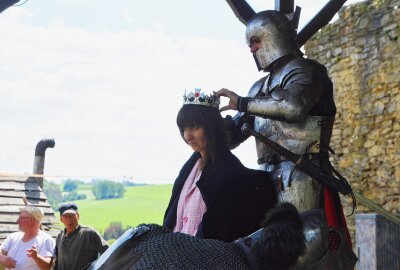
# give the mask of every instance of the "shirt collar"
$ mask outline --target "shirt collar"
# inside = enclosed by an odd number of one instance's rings
[[[64,229],[64,236],[67,237],[71,237],[73,236],[80,231],[81,227],[82,226],[78,224],[78,226],[76,228],[71,234],[67,235],[67,232],[65,227]]]

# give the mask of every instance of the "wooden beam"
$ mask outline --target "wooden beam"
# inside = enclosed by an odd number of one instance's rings
[[[294,12],[294,0],[275,0],[275,10],[283,12],[284,14],[288,14]]]
[[[0,190],[10,190],[29,191],[41,191],[37,183],[33,182],[20,182],[8,181],[10,182],[1,181],[0,184]]]
[[[357,201],[357,202],[362,204],[371,210],[383,216],[394,223],[399,225],[400,223],[400,217],[393,214],[388,211],[382,207],[371,200],[370,200],[365,197],[360,193],[356,191],[353,191],[354,194]]]
[[[10,214],[14,214],[19,215],[20,210],[19,209],[24,206],[22,205],[18,206],[14,205],[1,205],[0,203],[0,213]],[[34,206],[39,208],[43,211],[44,214],[53,215],[54,213],[53,209],[45,206],[48,206],[45,204],[41,204],[40,207],[37,205]]]
[[[0,196],[0,206],[10,206],[12,205],[16,206],[21,207],[25,205],[21,197],[6,197]],[[42,207],[46,207],[50,208],[50,206],[47,201],[48,200],[42,199],[43,200],[35,199],[28,199],[29,205],[33,206]]]
[[[11,6],[18,2],[20,0],[2,0],[4,1],[0,1],[0,13]]]
[[[329,22],[344,4],[348,0],[330,0],[307,24],[297,35],[297,42],[299,47],[303,46],[309,39],[323,27],[329,23]]]
[[[0,182],[5,181],[23,182],[26,182],[31,177],[19,176],[12,176],[0,175]]]
[[[229,5],[236,16],[245,26],[250,19],[255,13],[255,12],[245,0],[226,0],[228,4]]]
[[[43,201],[47,200],[47,199],[44,193],[40,191],[24,191],[4,190],[0,190],[0,197],[9,197],[20,198],[22,202],[22,198],[25,197],[29,200],[27,201],[34,200],[43,200]]]

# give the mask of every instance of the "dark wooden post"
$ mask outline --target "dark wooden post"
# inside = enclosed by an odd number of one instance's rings
[[[355,218],[356,230],[356,252],[358,257],[357,270],[369,269],[371,270],[390,269],[400,269],[400,225],[395,223],[376,213],[372,213],[370,214],[356,214]]]
[[[17,3],[18,2],[20,1],[18,0],[3,0],[1,1],[0,2],[0,13],[4,11],[4,10]]]
[[[277,10],[283,12],[285,14],[291,13],[294,12],[294,0],[275,0],[275,10]]]

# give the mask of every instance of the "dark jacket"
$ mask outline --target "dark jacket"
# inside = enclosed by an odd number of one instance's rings
[[[204,214],[196,236],[209,239],[217,239],[228,242],[247,235],[255,231],[261,227],[260,222],[264,219],[264,214],[276,204],[277,200],[275,189],[272,181],[266,172],[257,170],[252,170],[245,167],[240,162],[230,151],[226,151],[223,157],[216,160],[214,164],[207,164],[205,167],[197,184],[207,208],[207,210]],[[183,166],[174,184],[171,198],[164,217],[164,225],[172,230],[174,229],[176,223],[177,213],[177,207],[181,191],[186,180],[196,162],[200,158],[200,153],[194,153],[188,161]]]
[[[96,230],[90,227],[79,225],[73,233],[67,236],[65,229],[59,233],[56,240],[55,257],[55,263],[54,270],[80,270],[97,259],[99,254],[103,254],[109,246],[107,242],[102,238]]]

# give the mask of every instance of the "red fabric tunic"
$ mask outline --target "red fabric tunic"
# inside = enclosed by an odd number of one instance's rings
[[[342,207],[337,192],[333,193],[329,188],[325,187],[324,188],[325,210],[327,221],[328,227],[339,228],[343,228],[346,235],[346,239],[350,247],[352,247],[352,245],[350,235],[347,226]],[[335,199],[336,196],[336,201]]]

